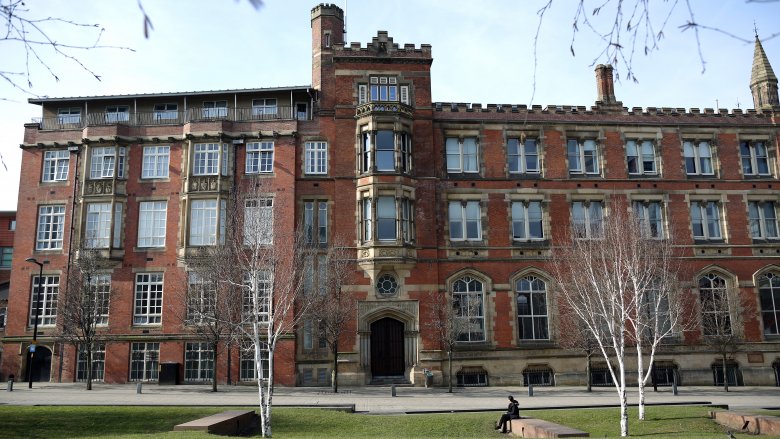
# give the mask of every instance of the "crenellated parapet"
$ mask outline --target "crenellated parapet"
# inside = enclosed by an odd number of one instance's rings
[[[389,58],[401,60],[423,60],[429,63],[432,62],[432,49],[430,44],[421,44],[419,48],[412,44],[404,44],[402,48],[398,43],[393,42],[393,38],[389,36],[387,31],[378,31],[377,36],[372,38],[371,42],[367,43],[364,48],[360,42],[353,42],[348,45],[344,44],[336,44],[333,46],[335,58],[349,59],[350,58],[370,58],[374,57],[385,58]]]

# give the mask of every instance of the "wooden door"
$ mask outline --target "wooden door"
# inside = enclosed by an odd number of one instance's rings
[[[374,377],[381,376],[399,376],[403,375],[405,370],[404,347],[404,324],[397,320],[390,318],[383,318],[371,324],[371,372]]]

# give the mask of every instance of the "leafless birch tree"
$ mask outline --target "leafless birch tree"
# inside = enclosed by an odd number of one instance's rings
[[[739,349],[743,341],[743,325],[742,312],[743,302],[740,298],[738,287],[729,285],[726,279],[714,273],[710,273],[698,278],[698,287],[701,316],[702,340],[704,345],[717,353],[721,360],[724,391],[729,392],[728,364]]]
[[[65,290],[61,293],[59,306],[61,330],[60,335],[65,341],[71,343],[85,359],[85,377],[87,390],[92,390],[94,352],[109,339],[106,327],[108,323],[111,280],[110,272],[112,265],[99,251],[82,245],[79,249],[76,257],[67,277]]]

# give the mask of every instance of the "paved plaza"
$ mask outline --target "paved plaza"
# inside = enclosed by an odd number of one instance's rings
[[[393,398],[390,386],[342,387],[339,394],[332,394],[328,388],[277,388],[274,395],[274,406],[323,406],[354,405],[356,411],[373,414],[390,414],[431,412],[505,410],[507,395],[513,395],[520,401],[521,409],[612,406],[618,402],[614,388],[596,388],[590,393],[579,387],[535,387],[533,397],[528,397],[528,389],[524,387],[503,387],[457,388],[451,394],[444,388],[397,387]],[[0,404],[17,405],[163,405],[234,406],[252,406],[257,404],[257,387],[219,385],[219,392],[213,393],[210,385],[171,385],[143,384],[140,395],[135,384],[119,384],[115,385],[95,383],[92,391],[86,391],[84,383],[33,383],[33,389],[28,389],[27,383],[16,382],[12,392],[8,392],[5,384],[0,385]],[[673,395],[671,388],[647,389],[647,404],[663,404],[708,403],[729,406],[733,411],[766,408],[780,408],[780,387],[732,387],[728,393],[720,387],[679,387],[677,396]],[[630,405],[637,402],[637,388],[629,388],[628,395]]]

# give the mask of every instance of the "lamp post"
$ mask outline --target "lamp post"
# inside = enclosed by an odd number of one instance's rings
[[[42,273],[44,263],[48,263],[48,261],[40,262],[36,259],[32,257],[25,259],[26,262],[34,263],[39,266],[39,272],[38,283],[36,289],[36,295],[34,317],[34,325],[32,346],[27,364],[28,388],[32,388],[32,384],[33,380],[32,375],[32,365],[35,354],[35,347],[37,343],[38,322],[39,318],[41,300],[42,284],[43,280]]]

